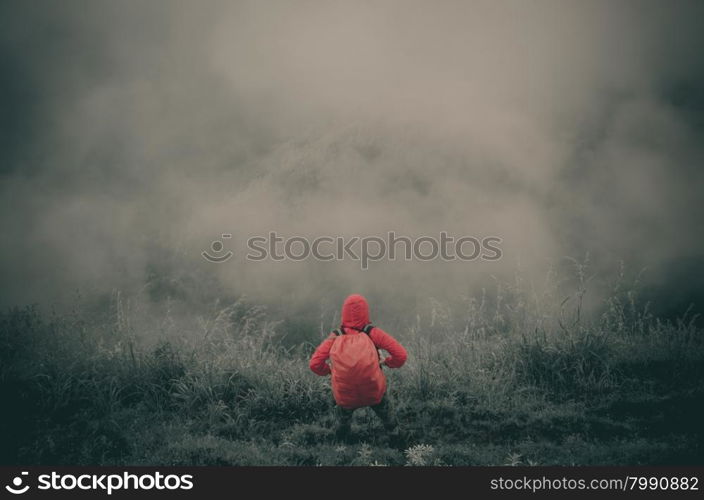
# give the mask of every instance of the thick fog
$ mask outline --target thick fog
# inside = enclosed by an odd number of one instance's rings
[[[589,253],[592,272],[609,279],[622,259],[630,270],[645,269],[651,296],[667,314],[693,303],[704,309],[703,164],[704,156],[704,2],[539,1],[155,2],[3,2],[0,8],[0,151],[1,305],[66,303],[74,293],[99,294],[115,289],[130,292],[159,283],[158,297],[176,295],[187,301],[223,293],[235,296],[243,292],[263,302],[316,305],[357,291],[404,304],[416,297],[468,293],[519,270],[526,280],[542,281],[548,268]],[[378,261],[362,271],[358,261],[252,262],[245,258],[247,238],[274,231],[283,236],[383,236],[391,231],[414,238],[440,234],[501,237],[502,259],[465,262]],[[221,264],[208,263],[200,254],[224,233],[233,234],[224,243],[235,255]]]

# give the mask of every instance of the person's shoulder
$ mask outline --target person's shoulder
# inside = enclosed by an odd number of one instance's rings
[[[369,336],[373,338],[376,337],[382,337],[389,336],[389,335],[386,331],[381,328],[377,326],[373,326],[369,332]]]

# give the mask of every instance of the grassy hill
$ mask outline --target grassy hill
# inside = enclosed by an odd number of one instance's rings
[[[284,323],[268,317],[263,308],[242,301],[216,306],[187,325],[172,321],[168,312],[143,332],[120,293],[113,296],[110,313],[99,317],[78,310],[70,314],[42,316],[35,307],[13,309],[0,314],[0,389],[2,400],[2,464],[311,465],[704,464],[704,447],[701,417],[704,412],[704,333],[690,317],[663,322],[638,305],[631,290],[615,288],[598,313],[585,318],[580,305],[586,289],[580,286],[566,301],[505,286],[489,303],[485,296],[467,297],[461,312],[432,299],[428,311],[393,334],[408,348],[409,360],[401,370],[387,370],[390,399],[409,438],[403,446],[392,446],[368,408],[354,414],[355,442],[342,444],[334,439],[334,415],[328,378],[318,378],[308,370],[307,361],[322,333],[311,330],[309,342],[285,342]]]

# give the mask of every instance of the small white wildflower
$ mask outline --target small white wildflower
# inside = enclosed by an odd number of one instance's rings
[[[522,463],[521,459],[522,455],[518,453],[511,453],[505,458],[506,462],[502,465],[513,466],[517,466],[521,464]]]
[[[371,446],[366,443],[362,443],[359,451],[358,452],[358,456],[360,460],[364,462],[368,462],[371,458],[372,452]]]
[[[423,466],[427,465],[429,459],[434,452],[434,448],[432,445],[422,444],[418,444],[405,450],[407,461],[406,465],[411,466]]]

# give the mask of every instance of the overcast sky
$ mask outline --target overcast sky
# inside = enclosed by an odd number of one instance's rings
[[[704,150],[704,3],[679,1],[454,1],[78,2],[3,1],[0,7],[0,210],[2,305],[50,301],[78,289],[138,288],[153,271],[168,273],[175,267],[215,276],[224,289],[283,301],[290,295],[318,301],[333,282],[338,289],[383,294],[409,290],[428,295],[473,288],[487,274],[509,274],[519,265],[527,277],[538,279],[552,263],[590,252],[595,272],[608,278],[621,258],[632,269],[646,268],[663,304],[701,301],[704,276],[703,170]],[[274,230],[286,235],[438,234],[441,229],[457,235],[502,237],[503,260],[495,263],[379,263],[363,273],[357,263],[250,263],[238,255],[223,265],[205,263],[199,253],[222,233],[233,233],[231,245],[243,250],[245,238]]]

